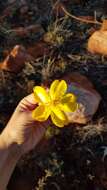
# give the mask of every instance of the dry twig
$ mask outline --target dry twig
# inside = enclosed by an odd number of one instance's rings
[[[96,20],[89,20],[81,18],[78,17],[68,12],[64,6],[62,4],[62,7],[61,5],[62,9],[67,16],[69,16],[69,17],[81,22],[84,22],[88,24],[93,24],[102,25],[102,23]]]

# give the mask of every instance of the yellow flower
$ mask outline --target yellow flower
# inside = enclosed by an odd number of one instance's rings
[[[76,96],[74,94],[70,93],[66,93],[67,91],[67,84],[64,80],[58,81],[60,80],[56,80],[51,84],[50,88],[51,89],[47,91],[47,90],[40,86],[38,86],[34,87],[34,95],[36,100],[38,104],[38,106],[32,113],[33,118],[38,121],[43,122],[41,121],[46,121],[49,117],[50,116],[52,121],[54,124],[55,125],[59,127],[63,127],[69,123],[68,119],[66,115],[66,112],[74,112],[77,108]]]

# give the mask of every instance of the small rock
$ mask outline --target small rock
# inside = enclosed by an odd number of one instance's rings
[[[92,119],[93,116],[96,112],[98,108],[101,98],[100,94],[95,90],[92,83],[84,76],[78,73],[73,73],[68,75],[64,78],[67,82],[69,85],[68,91],[71,92],[72,92],[77,96],[77,100],[79,104],[79,108],[73,113],[67,113],[67,115],[71,123],[74,123],[85,124]]]
[[[27,53],[26,49],[22,46],[20,45],[16,45],[10,53],[3,62],[4,63],[1,63],[0,67],[2,70],[11,71],[9,72],[14,72],[16,73],[21,71],[25,65],[25,62],[33,61],[34,59],[31,55]]]

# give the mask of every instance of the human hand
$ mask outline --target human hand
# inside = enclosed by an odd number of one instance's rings
[[[6,143],[12,144],[12,143],[16,144],[19,148],[19,151],[21,155],[22,155],[27,152],[34,148],[37,145],[44,135],[46,130],[46,128],[48,125],[48,121],[44,122],[40,122],[33,120],[32,115],[32,110],[33,110],[37,107],[33,94],[32,94],[21,100],[21,101],[17,107],[5,129],[3,133],[5,140],[6,138]]]

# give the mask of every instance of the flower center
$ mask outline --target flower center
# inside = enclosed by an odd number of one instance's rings
[[[52,103],[55,107],[56,106],[60,103],[60,100],[53,100]]]
[[[60,100],[56,99],[54,100],[52,100],[46,103],[47,106],[57,106],[60,102]]]

